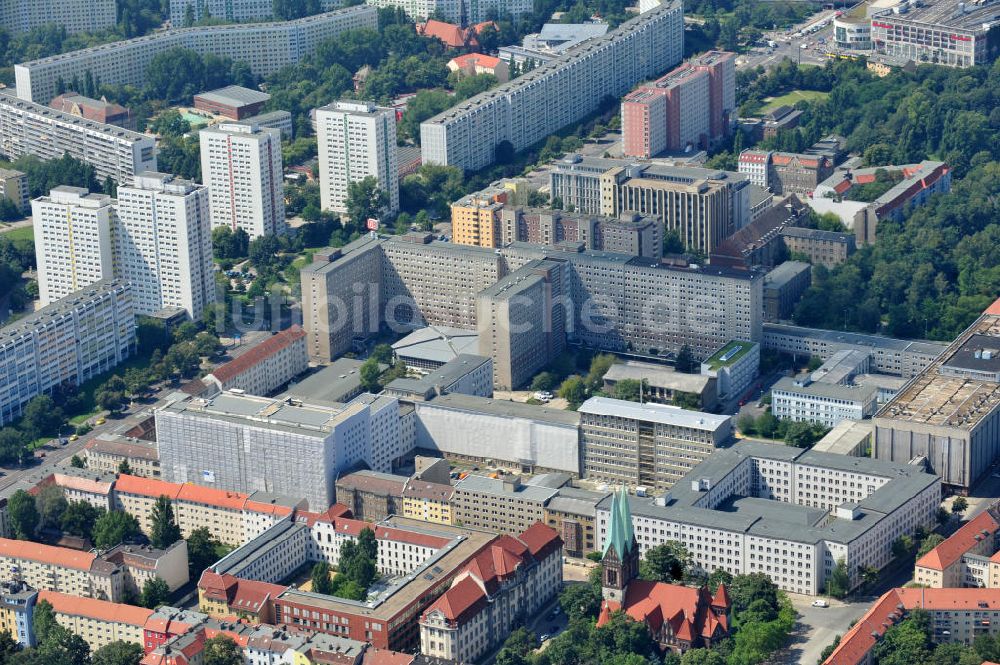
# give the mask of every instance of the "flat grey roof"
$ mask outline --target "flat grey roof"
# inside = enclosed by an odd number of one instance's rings
[[[935,357],[941,353],[947,348],[947,344],[925,341],[913,341],[875,335],[842,331],[835,331],[797,326],[785,324],[765,323],[764,328],[765,334],[778,334],[796,337],[816,339],[827,343],[851,345],[873,349],[883,349],[899,351],[906,351]]]
[[[788,284],[791,280],[803,273],[811,270],[811,265],[807,263],[798,261],[785,261],[766,274],[765,283],[765,287],[781,288]]]
[[[731,420],[729,416],[686,410],[676,406],[650,403],[645,404],[603,397],[591,397],[578,408],[578,412],[583,414],[627,418],[645,422],[651,422],[713,432],[727,425]]]
[[[854,237],[852,233],[827,231],[823,230],[792,226],[787,226],[781,231],[781,235],[790,237],[805,238],[845,244],[849,244]]]
[[[360,372],[361,360],[346,358],[340,358],[326,366],[298,381],[289,385],[282,397],[291,396],[307,401],[319,401],[327,403],[337,403],[342,401],[359,390],[361,385]],[[388,367],[380,364],[380,370]]]
[[[479,339],[477,330],[460,329],[442,326],[428,326],[414,331],[392,345],[394,351],[400,358],[445,363],[462,354],[474,354],[478,352],[478,345]]]
[[[577,412],[536,405],[530,405],[525,403],[454,393],[440,395],[427,402],[430,406],[482,413],[496,416],[540,421],[555,425],[578,427],[581,418]]]
[[[877,389],[873,386],[850,386],[821,382],[813,382],[806,385],[797,385],[794,379],[790,377],[782,377],[772,388],[772,393],[781,392],[825,399],[832,399],[864,402],[874,399]]]
[[[114,279],[105,279],[94,283],[82,289],[53,302],[30,314],[0,329],[0,345],[11,338],[32,334],[36,329],[46,326],[67,315],[89,302],[118,290],[129,288],[125,283]]]
[[[483,356],[468,354],[462,354],[434,370],[419,378],[410,378],[404,377],[396,379],[389,383],[387,387],[390,391],[410,392],[423,394],[432,389],[438,387],[445,389],[477,368],[491,360]]]
[[[557,494],[558,490],[551,488],[522,483],[513,490],[506,488],[503,479],[471,474],[454,484],[455,490],[479,494],[484,494],[502,496],[515,496],[520,499],[544,503]]]
[[[267,93],[236,85],[231,85],[225,87],[210,91],[200,93],[194,96],[195,100],[200,99],[213,103],[236,107],[239,107],[268,101],[272,97]]]
[[[161,409],[191,416],[230,422],[246,426],[277,430],[307,436],[324,437],[332,431],[341,417],[351,411],[351,407],[341,408],[300,403],[292,404],[286,400],[266,398],[224,392],[208,399],[186,397],[169,403]]]
[[[705,375],[681,373],[668,366],[634,361],[613,364],[604,376],[604,381],[639,380],[645,380],[651,387],[701,394],[713,379]]]

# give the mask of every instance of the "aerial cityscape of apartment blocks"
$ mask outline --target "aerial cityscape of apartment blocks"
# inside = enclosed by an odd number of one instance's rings
[[[244,23],[274,18],[274,0],[169,0],[169,19],[172,27],[177,28],[188,27],[190,21],[196,23],[207,17],[223,20],[232,23]],[[343,0],[319,0],[318,5],[323,12],[330,12],[344,5]]]
[[[874,416],[875,432],[872,453],[877,459],[900,461],[923,456],[945,484],[964,492],[990,471],[1000,449],[1000,438],[997,433],[1000,422],[1000,300],[991,306]]]
[[[529,276],[528,261],[548,258],[566,265],[559,292],[569,299],[551,312],[554,326],[562,325],[569,340],[578,340],[596,348],[623,351],[630,348],[655,355],[678,350],[686,343],[700,360],[733,339],[761,340],[762,276],[755,272],[695,265],[662,263],[657,260],[604,252],[559,250],[518,243],[496,250],[432,241],[428,235],[412,234],[399,238],[363,238],[340,249],[317,252],[312,263],[301,269],[304,321],[311,359],[329,360],[351,349],[355,339],[373,334],[383,322],[406,326],[425,324],[481,329],[480,354],[492,357],[497,375],[522,370],[502,368],[517,363],[486,338],[498,334],[493,321],[477,319],[476,295],[510,275]],[[513,336],[531,336],[543,331],[541,319],[529,330],[519,328],[506,331]],[[566,311],[566,302],[572,303],[572,312]]]
[[[503,85],[473,97],[421,124],[422,162],[455,166],[464,170],[476,170],[494,163],[497,146],[506,141],[516,150],[521,150],[595,111],[606,97],[618,98],[638,82],[654,76],[681,61],[684,41],[682,7],[677,2],[661,5],[624,23],[614,31],[574,47],[561,56]]]
[[[149,172],[138,175],[130,184],[117,187],[115,258],[117,275],[132,284],[133,303],[136,314],[152,314],[165,308],[176,307],[184,309],[193,320],[200,320],[205,307],[216,301],[209,207],[209,193],[206,187],[168,174]]]
[[[113,277],[113,235],[114,201],[109,195],[96,193],[92,194],[86,188],[58,186],[47,196],[32,201],[35,252],[38,272],[39,299],[43,307],[99,281]]]
[[[365,5],[359,5],[292,21],[183,28],[152,33],[145,36],[56,55],[15,65],[17,96],[23,100],[46,103],[56,95],[58,81],[83,80],[87,73],[106,84],[123,84],[141,87],[145,84],[147,70],[155,55],[177,47],[191,49],[203,55],[208,53],[246,63],[255,75],[268,76],[288,65],[294,64],[313,51],[319,43],[350,29],[377,27],[377,8]]]
[[[141,171],[156,170],[155,137],[94,121],[17,98],[10,94],[0,94],[0,152],[10,159],[32,154],[42,160],[60,159],[66,153],[94,167],[98,179],[112,178],[122,184]]]
[[[698,148],[706,148],[729,134],[730,126],[735,121],[735,53],[710,51],[692,59],[666,75],[649,84],[644,84],[623,98],[621,108],[623,150],[626,157],[650,158],[664,151],[681,151]]]
[[[226,226],[234,230],[241,227],[253,239],[264,235],[283,234],[286,228],[280,129],[264,128],[251,122],[228,122],[199,131],[202,181],[208,187],[211,227]]]
[[[113,0],[17,0],[0,3],[0,27],[11,33],[24,33],[46,25],[58,25],[69,34],[84,32],[96,32],[114,27],[117,21],[117,3]]]
[[[379,187],[388,197],[388,207],[383,211],[389,215],[399,209],[399,181],[397,160],[396,121],[396,109],[377,106],[371,102],[339,101],[315,110],[315,116],[322,209],[340,213],[347,213],[348,184],[374,177]]]
[[[114,367],[130,356],[135,344],[135,323],[130,288],[127,284],[112,280],[102,280],[53,303],[0,329],[0,365],[4,368],[0,375],[0,423],[7,424],[20,415],[24,405],[37,395],[48,392],[66,382],[77,385]]]

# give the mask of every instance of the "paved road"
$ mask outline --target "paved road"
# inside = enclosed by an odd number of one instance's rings
[[[33,225],[33,221],[31,217],[26,217],[22,219],[12,222],[0,224],[0,234],[8,232],[19,228],[30,227]]]

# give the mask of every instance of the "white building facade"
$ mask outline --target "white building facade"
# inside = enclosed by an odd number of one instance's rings
[[[315,110],[322,208],[334,212],[347,213],[348,184],[373,176],[388,198],[387,214],[398,210],[399,199],[395,112],[392,108],[379,107],[369,102],[341,101]]]
[[[44,306],[104,279],[113,278],[113,237],[114,200],[104,194],[92,194],[85,188],[58,186],[47,196],[31,201],[40,303]]]
[[[202,181],[208,187],[212,227],[227,226],[234,230],[242,227],[252,239],[265,235],[282,234],[286,230],[280,130],[241,123],[223,123],[200,132]]]
[[[130,186],[118,188],[116,251],[116,263],[121,277],[132,284],[135,310],[140,314],[150,314],[167,307],[179,307],[185,309],[193,320],[200,320],[205,307],[215,301],[215,293],[208,191],[206,187],[167,174],[145,173],[136,177]]]

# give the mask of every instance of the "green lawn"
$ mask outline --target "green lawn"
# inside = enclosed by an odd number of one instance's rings
[[[22,239],[33,240],[33,228],[29,226],[13,229],[8,231],[4,231],[3,227],[0,227],[0,232],[12,241]]]
[[[783,105],[791,106],[800,101],[813,101],[822,100],[830,95],[826,92],[803,90],[794,90],[786,94],[778,97],[768,98],[764,99],[765,105],[760,109],[763,114]]]

